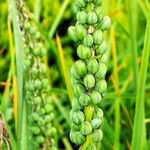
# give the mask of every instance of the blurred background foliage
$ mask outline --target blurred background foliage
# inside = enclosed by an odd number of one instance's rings
[[[137,56],[138,66],[140,66],[144,42],[146,23],[146,15],[144,10],[143,1],[137,2],[136,7],[137,15],[134,21],[130,17],[135,13],[135,9],[129,10],[130,6],[129,0],[103,0],[104,13],[112,18],[112,26],[109,33],[105,34],[109,43],[109,48],[107,56],[108,62],[108,70],[106,78],[108,83],[108,91],[100,105],[104,111],[104,123],[103,128],[104,134],[104,138],[101,144],[101,149],[114,149],[114,139],[116,135],[115,126],[115,120],[117,116],[115,112],[116,110],[116,101],[120,98],[120,113],[119,111],[120,119],[120,124],[121,130],[119,134],[120,136],[120,149],[122,150],[131,149],[131,143],[135,108],[136,86],[134,79],[136,78],[134,73],[135,69],[132,63],[137,60],[132,54],[134,41],[137,46],[136,50],[138,57]],[[69,139],[69,134],[71,122],[68,118],[71,104],[69,98],[70,91],[66,87],[66,83],[70,82],[69,80],[64,78],[65,74],[69,74],[71,65],[77,60],[76,45],[68,36],[67,32],[67,28],[71,25],[75,24],[75,19],[76,19],[71,10],[71,5],[73,0],[31,0],[26,0],[25,4],[28,14],[33,13],[35,21],[35,24],[41,33],[42,37],[42,41],[47,50],[47,56],[45,59],[45,63],[47,63],[48,69],[48,75],[51,86],[51,94],[53,98],[55,106],[55,124],[58,130],[57,140],[58,140],[59,149],[77,149],[77,146],[71,143]],[[1,109],[4,113],[4,116],[8,131],[10,134],[11,143],[15,138],[15,125],[13,112],[15,111],[14,107],[14,97],[15,91],[13,83],[14,80],[12,70],[11,60],[10,41],[13,42],[8,32],[8,17],[8,6],[7,1],[1,0],[0,3],[0,74],[0,101]],[[145,148],[150,150],[150,74],[150,61],[149,63],[145,91],[145,115],[144,122],[146,126],[146,137]],[[56,32],[59,35],[63,49],[64,61],[61,61],[61,56],[58,50],[56,39]],[[136,38],[132,41],[133,34],[135,29]],[[64,64],[68,70],[63,71],[62,67]]]

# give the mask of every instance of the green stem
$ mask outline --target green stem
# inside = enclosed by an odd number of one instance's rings
[[[142,124],[142,120],[144,104],[144,95],[145,91],[146,79],[147,72],[149,59],[150,49],[150,41],[149,43],[150,35],[150,10],[148,15],[147,22],[146,33],[145,37],[144,48],[142,57],[142,61],[141,66],[139,80],[137,89],[136,106],[134,122],[133,132],[132,139],[132,143],[131,145],[133,150],[139,150],[140,148],[141,132]]]
[[[85,107],[84,112],[85,112],[86,120],[87,121],[91,122],[93,114],[94,108],[93,106],[87,106],[89,107]],[[90,135],[87,135],[85,143],[83,144],[81,148],[82,150],[86,150],[86,149],[92,142],[92,134],[88,134]]]
[[[36,0],[36,1],[34,9],[34,13],[36,22],[39,22],[40,15],[41,5],[41,0]]]

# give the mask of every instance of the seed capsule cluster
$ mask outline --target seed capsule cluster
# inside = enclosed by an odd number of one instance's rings
[[[98,106],[107,90],[107,84],[105,80],[106,70],[107,72],[107,67],[105,63],[101,57],[106,53],[107,49],[107,43],[104,38],[104,31],[110,28],[111,22],[110,18],[107,16],[103,16],[102,10],[101,8],[102,0],[75,0],[73,7],[73,11],[76,15],[77,22],[75,26],[70,26],[68,29],[68,33],[74,42],[78,43],[77,54],[79,58],[71,68],[71,81],[75,96],[72,102],[72,109],[70,112],[70,118],[72,122],[72,125],[70,133],[70,137],[71,141],[77,144],[81,145],[85,143],[87,135],[91,135],[92,139],[92,143],[88,148],[92,149],[96,149],[95,144],[101,141],[103,136],[103,132],[100,128],[102,124],[103,120],[103,111]]]
[[[53,110],[54,110],[52,101],[51,97],[49,97],[48,93],[50,86],[49,88],[48,80],[46,76],[46,65],[44,64],[43,57],[46,53],[46,51],[40,41],[40,34],[32,23],[31,16],[28,18],[24,11],[23,13],[24,8],[20,9],[18,8],[21,12],[18,12],[20,24],[20,28],[23,34],[24,46],[24,98],[28,104],[28,110],[29,134],[33,140],[31,140],[35,149],[43,148],[45,149],[50,148],[53,150],[57,149],[56,148],[56,144],[54,138],[56,134],[56,130],[53,126],[53,122],[54,116]],[[18,0],[18,7],[20,6],[20,2]]]
[[[40,37],[40,33],[35,31],[37,30],[33,26],[32,28],[30,24],[27,20],[24,25],[25,32],[28,37],[26,38],[30,41],[27,41],[28,43],[25,48],[25,53],[24,70],[27,77],[28,75],[28,80],[26,80],[25,85],[25,96],[26,100],[31,108],[31,110],[29,116],[30,123],[31,127],[30,130],[35,138],[35,142],[37,147],[43,147],[45,143],[49,143],[49,146],[55,147],[55,142],[53,138],[54,137],[56,133],[56,129],[52,126],[52,122],[54,118],[53,107],[52,100],[48,95],[49,87],[48,80],[46,76],[46,66],[43,62],[43,61],[42,57],[45,55],[46,51],[43,47],[41,43],[39,41]]]

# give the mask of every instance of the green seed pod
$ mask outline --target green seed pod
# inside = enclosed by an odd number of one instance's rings
[[[78,83],[78,79],[77,81],[74,76],[71,74],[71,86],[73,87],[76,86],[74,85]]]
[[[87,34],[84,38],[83,43],[87,46],[92,46],[93,42],[93,38],[91,34]]]
[[[80,79],[80,77],[79,73],[78,73],[76,68],[75,65],[76,64],[72,65],[71,70],[71,75],[76,79]]]
[[[99,55],[103,55],[107,50],[107,42],[105,41],[104,40],[101,44],[101,46],[100,44],[96,50],[96,54]]]
[[[88,148],[87,146],[85,150],[96,150],[96,145],[94,144],[90,144],[89,146],[88,144]]]
[[[98,19],[97,14],[93,11],[91,12],[89,12],[88,15],[88,23],[93,25],[93,24],[97,23]]]
[[[71,39],[76,42],[77,41],[78,41],[75,30],[75,27],[71,26],[68,28],[68,34]]]
[[[104,63],[100,62],[99,64],[99,68],[97,72],[96,73],[96,77],[99,78],[103,79],[105,76],[107,71],[107,67]]]
[[[103,133],[101,129],[98,129],[93,132],[95,133],[92,133],[92,139],[95,143],[99,143],[102,139],[103,137]]]
[[[54,136],[56,133],[56,129],[53,127],[49,129],[45,132],[44,133],[47,137],[52,136]]]
[[[99,92],[97,91],[93,91],[90,96],[92,104],[97,105],[101,100],[101,96]]]
[[[39,119],[37,123],[39,127],[41,127],[45,125],[45,123],[46,125],[45,120],[41,119]]]
[[[84,0],[75,0],[75,3],[78,7],[82,8],[80,7],[85,7],[86,5],[86,1]]]
[[[42,88],[46,89],[48,86],[48,79],[46,78],[44,79],[42,79],[41,83],[42,81]]]
[[[81,77],[85,76],[87,73],[86,63],[84,61],[80,60],[78,60],[77,62],[76,60],[75,67],[76,70],[80,76]]]
[[[72,108],[75,110],[81,110],[82,108],[81,104],[79,103],[78,98],[74,97],[72,101]]]
[[[37,136],[36,139],[39,144],[43,144],[45,142],[45,138],[42,136]]]
[[[31,128],[31,132],[36,135],[38,135],[40,133],[40,129],[36,126],[32,127]]]
[[[102,4],[102,0],[95,0],[94,3],[96,5],[101,5]]]
[[[83,135],[87,135],[91,133],[92,133],[92,127],[90,123],[91,122],[86,121],[82,123],[80,129],[80,130]]]
[[[95,79],[93,75],[91,74],[87,74],[84,78],[84,84],[86,88],[93,88],[95,85]]]
[[[99,65],[97,60],[94,58],[90,59],[87,63],[87,68],[89,72],[89,73],[94,74],[97,72],[98,68]]]
[[[103,17],[102,7],[100,6],[98,6],[95,10],[96,13],[98,18],[99,22],[102,21]]]
[[[85,24],[87,21],[87,13],[84,11],[79,11],[77,14],[77,19],[81,24]]]
[[[47,128],[52,128],[52,124],[50,123],[48,123],[47,126]]]
[[[52,104],[52,100],[49,96],[48,98],[46,98],[45,102],[44,100],[45,104]]]
[[[30,52],[30,48],[26,47],[27,48],[24,48],[25,53],[28,55]]]
[[[80,44],[77,49],[77,53],[79,57],[79,58],[84,59],[82,60],[89,59],[91,57],[92,53],[92,52],[89,47],[88,47],[84,45]]]
[[[108,62],[108,53],[104,53],[106,54],[103,54],[101,58],[101,62],[105,63],[106,65]]]
[[[46,65],[43,63],[41,63],[40,67],[43,74],[47,73],[46,72]]]
[[[29,32],[30,27],[31,27],[29,22],[25,22],[24,26],[25,30],[28,30]]]
[[[107,84],[105,80],[101,79],[102,80],[98,80],[96,83],[95,90],[99,91],[102,95],[103,94],[107,91]]]
[[[100,127],[102,123],[102,120],[99,118],[94,118],[91,123],[93,129],[96,129]]]
[[[78,24],[75,26],[75,30],[76,36],[79,40],[82,40],[86,34],[87,32],[86,28],[84,28],[86,27],[80,24]]]
[[[50,115],[45,115],[44,118],[44,120],[46,124],[51,122],[52,118],[52,116]]]
[[[45,136],[48,137],[52,135],[52,130],[51,129],[47,129],[45,133],[44,131]]]
[[[25,88],[26,91],[34,91],[35,89],[34,84],[30,83],[26,83]]]
[[[105,16],[101,25],[101,30],[104,30],[102,31],[107,30],[110,28],[111,24],[111,20],[109,16]]]
[[[40,49],[42,49],[38,46],[36,46],[33,51],[34,55],[39,56],[40,54]]]
[[[44,57],[46,54],[46,49],[45,48],[41,48],[40,51],[40,57]]]
[[[28,58],[28,60],[25,60],[24,65],[26,68],[29,68],[31,64],[31,62]]]
[[[42,107],[39,111],[39,115],[45,115],[45,109],[43,108]]]
[[[74,2],[71,9],[74,15],[76,15],[79,10],[80,10],[76,4]]]
[[[103,117],[103,113],[102,109],[98,108],[97,107],[94,111],[93,117],[95,118],[99,118],[102,119]]]
[[[81,123],[84,122],[85,118],[85,116],[83,112],[81,111],[74,111],[74,110],[70,112],[70,118],[73,122],[74,123],[77,125],[83,124]]]
[[[77,131],[75,131],[71,130],[70,133],[70,137],[71,141],[79,145],[79,144],[83,144],[85,140],[85,136],[84,135],[83,136],[81,132]]]
[[[83,106],[88,106],[90,102],[90,97],[86,94],[85,93],[83,94],[79,97],[79,103]]]
[[[36,40],[40,39],[40,35],[41,37],[40,32],[36,32],[35,37]]]
[[[45,113],[48,113],[52,112],[53,108],[50,104],[46,104],[44,107]]]
[[[100,30],[96,30],[93,34],[94,43],[97,44],[101,44],[103,40],[103,32]]]
[[[34,66],[31,70],[31,73],[34,78],[37,77],[38,73],[38,69],[35,67]]]
[[[55,136],[56,132],[57,132],[55,127],[53,127],[51,128],[52,136]]]
[[[34,112],[31,114],[31,118],[32,116],[33,121],[38,121],[39,119],[40,118],[38,113]]]
[[[34,104],[36,105],[40,105],[42,101],[41,97],[38,96],[34,98]]]
[[[75,96],[79,97],[83,92],[84,94],[85,89],[83,85],[79,83],[76,83],[74,87],[72,88],[74,88],[74,92]]]
[[[41,89],[41,81],[38,79],[37,78],[34,82],[34,87],[38,89]]]
[[[30,30],[29,31],[31,35],[35,35],[36,33],[36,28],[34,27],[30,27]]]

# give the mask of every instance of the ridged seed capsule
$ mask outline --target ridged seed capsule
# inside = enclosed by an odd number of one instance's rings
[[[79,83],[76,83],[74,87],[74,94],[78,97],[83,94],[81,93],[84,93],[85,89],[83,85]]]
[[[88,15],[88,23],[92,25],[96,23],[97,23],[98,19],[98,18],[95,12],[93,11],[91,12],[89,12]]]
[[[93,91],[90,96],[91,99],[91,103],[95,105],[96,105],[100,102],[102,98],[101,99],[101,94],[97,91]]]
[[[90,102],[90,97],[86,94],[85,93],[83,94],[79,97],[79,103],[83,106],[88,106]]]
[[[78,38],[76,36],[75,27],[71,26],[68,28],[68,34],[71,39],[76,42],[77,40],[78,42]]]
[[[101,129],[98,129],[93,132],[95,133],[92,133],[92,139],[95,143],[99,143],[102,139],[103,137],[103,133]]]
[[[78,98],[73,98],[72,103],[72,108],[75,110],[81,110],[82,108],[81,104],[79,103]]]
[[[86,1],[84,0],[75,0],[75,4],[79,7],[85,7],[86,5]]]
[[[80,129],[80,130],[83,135],[87,135],[91,133],[92,133],[92,127],[90,123],[91,122],[86,121],[82,123]]]
[[[93,88],[95,85],[95,79],[93,75],[91,74],[87,74],[84,78],[84,84],[86,88]]]
[[[98,118],[102,119],[103,117],[103,113],[102,109],[98,108],[97,107],[94,111],[93,118]]]
[[[96,54],[99,55],[103,55],[107,50],[107,42],[105,41],[103,41],[98,47],[96,50]]]
[[[96,73],[96,77],[102,79],[105,77],[107,70],[107,66],[102,62],[99,63],[99,68],[97,72]]]
[[[102,120],[99,118],[94,118],[91,123],[93,129],[96,129],[100,127],[102,123]]]
[[[93,38],[91,34],[87,34],[84,38],[83,43],[87,46],[92,46],[93,44]]]
[[[81,132],[77,131],[71,131],[70,133],[70,137],[71,141],[77,144],[83,144],[85,140],[85,136],[84,135],[83,136]]]
[[[109,16],[105,16],[102,23],[101,27],[101,31],[102,29],[104,31],[109,29],[111,25],[111,20]]]
[[[77,19],[80,23],[85,24],[87,21],[87,13],[84,11],[79,11],[77,14]]]
[[[82,40],[87,33],[86,29],[83,25],[79,24],[78,23],[75,27],[75,31],[76,37],[80,40]]]
[[[98,65],[99,67],[98,61],[94,58],[90,59],[87,63],[87,68],[89,73],[94,74],[98,71]]]
[[[103,32],[100,30],[96,30],[93,34],[94,43],[97,44],[101,44],[103,40]]]
[[[77,61],[76,61],[75,65],[75,69],[76,69],[80,77],[84,77],[82,76],[86,75],[87,71],[86,63],[84,61],[80,60],[79,60]]]
[[[84,59],[82,60],[89,59],[91,57],[92,53],[92,52],[89,47],[88,47],[84,45],[80,44],[77,49],[77,53],[80,59]]]

